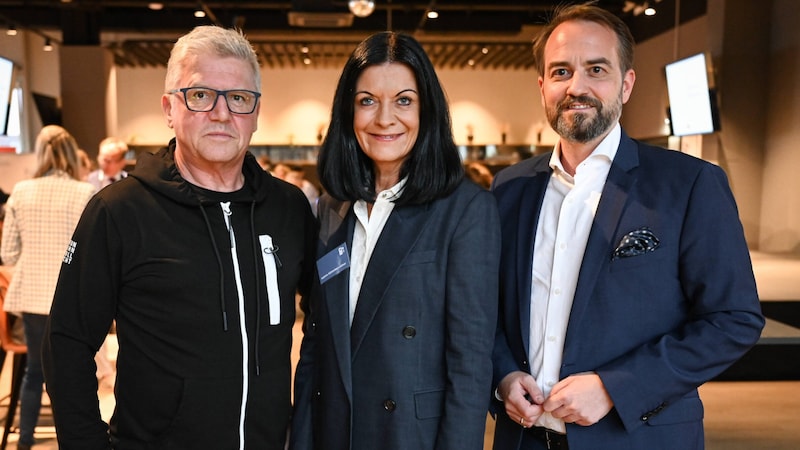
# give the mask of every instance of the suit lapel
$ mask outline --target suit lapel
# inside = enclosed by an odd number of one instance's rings
[[[348,288],[349,284],[349,270],[345,270],[332,278],[322,285],[325,294],[324,299],[330,325],[332,337],[341,376],[348,395],[351,399],[352,392],[351,381],[350,347],[349,300]],[[320,232],[323,239],[321,256],[336,248],[342,243],[347,243],[348,253],[352,247],[352,238],[354,226],[354,215],[349,213],[352,203],[348,202],[338,202],[332,205],[327,221],[322,221],[326,228]]]
[[[623,130],[618,151],[612,164],[606,181],[588,239],[579,275],[572,307],[565,344],[566,349],[570,348],[571,330],[579,329],[583,316],[590,301],[600,270],[610,262],[613,250],[616,243],[612,241],[628,200],[629,194],[637,179],[633,171],[639,165],[637,144],[626,135]]]
[[[394,209],[382,231],[366,270],[350,331],[351,353],[351,359],[355,357],[367,331],[377,311],[385,297],[385,293],[400,265],[408,253],[414,246],[424,228],[425,223],[430,215],[422,214],[428,206],[402,206]]]
[[[516,251],[517,285],[520,327],[525,354],[529,354],[530,320],[533,254],[534,249],[536,229],[543,199],[550,177],[549,158],[542,158],[543,164],[536,166],[534,175],[526,180],[525,184],[521,188],[518,207],[520,216],[518,222]]]

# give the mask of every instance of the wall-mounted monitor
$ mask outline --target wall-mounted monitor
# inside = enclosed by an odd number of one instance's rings
[[[14,73],[14,66],[13,62],[6,58],[0,57],[0,135],[6,134],[6,129],[10,103],[11,99],[12,86]]]
[[[670,124],[673,136],[680,136],[712,133],[720,130],[715,90],[710,88],[706,55],[701,53],[670,63],[666,65],[666,76],[669,105]]]

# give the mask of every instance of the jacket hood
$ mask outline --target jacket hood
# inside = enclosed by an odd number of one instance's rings
[[[166,147],[153,154],[145,152],[139,154],[135,168],[130,175],[157,192],[179,203],[190,205],[198,205],[198,200],[202,203],[215,201],[203,195],[202,188],[197,189],[182,177],[175,163],[174,156],[176,141],[174,137]],[[271,175],[260,167],[252,153],[246,152],[242,168],[246,189],[241,189],[244,196],[241,200],[260,202],[264,200],[268,193],[268,189],[264,189],[265,185],[274,182]]]

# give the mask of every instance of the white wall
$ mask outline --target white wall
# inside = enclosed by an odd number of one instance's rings
[[[536,129],[545,125],[534,71],[466,71],[444,70],[438,74],[450,101],[455,137],[458,143],[467,144],[467,124],[473,127],[474,144],[500,144],[502,131],[507,130],[507,143],[519,144],[535,142]],[[313,145],[318,143],[317,134],[326,130],[329,120],[330,108],[340,71],[336,69],[312,70],[276,70],[262,69],[262,101],[258,129],[251,140],[254,145],[280,145],[284,144]],[[117,68],[116,75],[118,82],[118,135],[135,145],[164,145],[172,136],[172,131],[166,126],[160,104],[165,68]],[[550,141],[555,142],[555,135],[551,131]]]

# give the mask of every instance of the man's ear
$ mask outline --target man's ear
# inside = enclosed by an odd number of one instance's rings
[[[172,106],[170,96],[173,94],[163,94],[161,100],[161,105],[169,128],[173,128]]]
[[[624,74],[622,82],[622,103],[625,104],[629,100],[635,81],[636,76],[634,70],[630,69]]]

